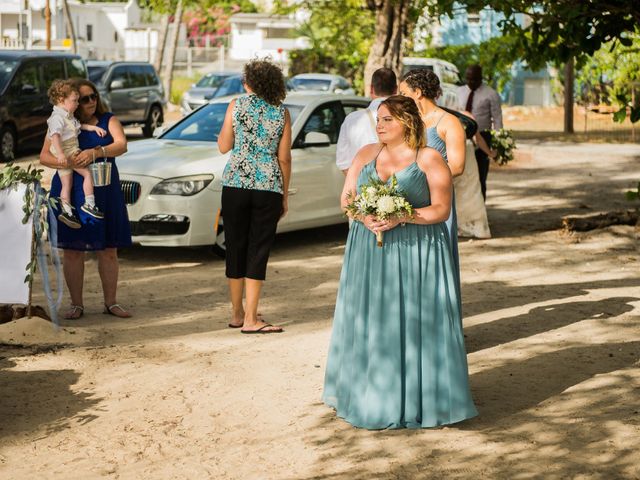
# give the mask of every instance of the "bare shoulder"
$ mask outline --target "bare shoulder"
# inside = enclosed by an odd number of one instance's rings
[[[364,146],[359,150],[354,158],[353,165],[363,166],[367,164],[373,160],[378,154],[383,147],[383,144],[379,143],[372,143]]]
[[[446,168],[446,164],[441,154],[436,150],[430,147],[424,147],[419,150],[416,161],[418,165],[424,172],[431,171],[435,168],[439,168],[444,167]]]
[[[445,112],[441,122],[442,125],[443,123],[446,127],[455,126],[459,126],[460,124],[460,120],[456,116],[451,113],[447,112]]]

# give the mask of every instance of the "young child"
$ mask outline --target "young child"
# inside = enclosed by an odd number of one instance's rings
[[[69,80],[55,80],[48,91],[49,100],[54,105],[52,114],[47,121],[48,125],[48,135],[51,140],[51,153],[55,155],[60,165],[67,167],[80,150],[78,136],[80,129],[95,132],[101,137],[106,135],[106,130],[96,126],[82,124],[72,115],[78,106],[79,93]],[[58,172],[61,183],[61,212],[58,219],[69,227],[75,229],[82,227],[71,206],[71,192],[73,181],[72,171],[79,173],[83,178],[83,189],[85,197],[85,203],[79,208],[84,212],[97,219],[102,219],[105,215],[95,206],[94,187],[91,174],[88,168],[59,168]]]

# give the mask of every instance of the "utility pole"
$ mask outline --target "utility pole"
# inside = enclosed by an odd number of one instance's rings
[[[46,36],[46,49],[51,51],[51,11],[50,9],[49,0],[45,0],[45,14]]]

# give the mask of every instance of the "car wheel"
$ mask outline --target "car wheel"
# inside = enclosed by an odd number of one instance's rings
[[[153,136],[153,133],[157,127],[161,126],[163,122],[163,113],[161,108],[157,105],[153,105],[150,110],[145,124],[142,129],[144,136],[148,138]]]
[[[0,130],[0,163],[12,162],[15,158],[17,140],[15,132],[10,126],[3,126]]]
[[[226,254],[226,246],[225,239],[224,226],[222,217],[220,217],[218,224],[217,233],[215,243],[212,248],[214,253],[220,257],[225,258]]]

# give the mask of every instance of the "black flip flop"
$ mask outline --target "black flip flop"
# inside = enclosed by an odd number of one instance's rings
[[[266,324],[264,325],[258,329],[254,330],[241,330],[241,333],[246,334],[264,334],[281,333],[285,331],[282,328],[278,327],[276,327],[281,329],[277,330],[263,330],[268,327],[273,327],[273,325],[271,324]]]

